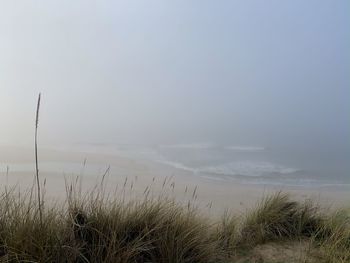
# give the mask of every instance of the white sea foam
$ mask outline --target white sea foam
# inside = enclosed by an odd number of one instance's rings
[[[265,147],[255,146],[229,146],[225,147],[225,149],[234,151],[239,152],[257,152],[264,151],[265,149]]]
[[[195,173],[210,174],[223,176],[227,177],[236,176],[259,177],[269,175],[276,175],[287,176],[296,173],[301,170],[298,169],[284,166],[267,162],[252,162],[248,161],[240,162],[233,162],[219,165],[215,166],[206,166],[195,168],[190,167],[178,162],[169,161],[162,159],[158,159],[157,162],[170,166],[174,168],[189,171]]]
[[[181,163],[177,162],[168,161],[163,159],[158,159],[157,162],[163,164],[170,166],[170,167],[191,172],[193,173],[197,173],[197,169],[189,167]]]
[[[209,166],[200,168],[199,171],[203,173],[217,174],[219,175],[242,176],[257,177],[261,176],[274,174],[285,175],[292,174],[298,172],[299,170],[295,168],[287,167],[281,165],[275,164],[268,162],[259,162],[243,161],[241,162],[233,162],[215,166]]]
[[[212,143],[208,142],[203,142],[201,143],[182,144],[178,144],[164,145],[160,145],[161,148],[165,148],[180,149],[209,149],[215,147],[216,145]]]

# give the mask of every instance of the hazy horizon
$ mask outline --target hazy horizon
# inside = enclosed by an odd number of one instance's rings
[[[0,86],[0,143],[14,145],[31,145],[33,141],[35,107],[38,93],[42,92],[42,102],[40,115],[39,144],[52,145],[85,142],[148,144],[173,144],[207,142],[227,145],[271,147],[305,151],[322,151],[338,158],[335,153],[350,153],[350,77],[350,31],[349,1],[223,1],[184,1],[168,2],[160,1],[128,1],[58,1],[2,2],[0,12]]]

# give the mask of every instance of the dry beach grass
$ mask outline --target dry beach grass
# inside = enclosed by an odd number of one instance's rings
[[[274,249],[281,251],[301,252],[291,262],[350,262],[350,216],[346,211],[339,211],[332,215],[323,214],[319,208],[308,202],[301,203],[291,200],[289,196],[280,192],[266,197],[253,209],[242,215],[231,215],[227,212],[221,219],[216,221],[201,214],[190,200],[187,206],[179,204],[173,199],[163,195],[157,198],[151,197],[145,192],[143,198],[125,201],[121,195],[108,193],[104,189],[103,182],[88,193],[83,194],[76,183],[67,184],[67,201],[47,204],[42,195],[42,205],[39,209],[33,188],[25,193],[14,188],[8,189],[2,193],[0,201],[0,253],[2,262],[175,262],[281,262],[279,257],[272,258]],[[301,244],[303,252],[294,251]],[[40,208],[42,209],[42,223],[40,219]]]

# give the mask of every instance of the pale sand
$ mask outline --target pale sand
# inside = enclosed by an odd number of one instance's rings
[[[265,195],[278,191],[289,192],[292,197],[298,200],[312,199],[326,208],[336,208],[350,205],[350,196],[349,191],[329,188],[315,188],[311,189],[299,187],[275,186],[250,185],[227,181],[214,180],[201,177],[185,171],[161,165],[137,161],[122,157],[113,155],[57,151],[40,149],[40,162],[60,162],[81,163],[82,168],[84,159],[87,158],[87,166],[94,164],[102,164],[106,167],[111,164],[111,168],[105,177],[105,187],[107,192],[116,192],[119,198],[127,198],[134,197],[143,199],[145,192],[149,191],[149,197],[167,196],[185,204],[189,201],[200,208],[202,212],[215,216],[222,214],[225,209],[238,213],[243,212],[252,207]],[[33,149],[6,147],[0,147],[0,161],[2,165],[0,175],[2,186],[10,187],[16,185],[23,191],[30,188],[33,184],[34,174]],[[62,199],[66,196],[64,177],[73,182],[76,175],[40,171],[40,177],[42,182],[46,181],[46,197]],[[83,192],[99,184],[104,173],[103,169],[98,175],[85,174],[82,169],[80,177],[82,184]],[[17,163],[28,163],[33,164],[32,171],[15,172],[11,170],[11,166]],[[6,176],[6,165],[10,166],[10,172]],[[126,176],[128,178],[125,185]]]

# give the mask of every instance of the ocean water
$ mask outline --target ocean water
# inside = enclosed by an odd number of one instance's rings
[[[200,176],[209,180],[236,181],[249,184],[286,185],[302,187],[331,187],[350,188],[350,169],[348,159],[346,154],[342,153],[331,152],[327,150],[314,149],[286,149],[269,147],[263,146],[221,145],[213,143],[193,143],[191,144],[163,145],[137,145],[115,144],[80,144],[74,146],[81,151],[114,154],[130,158],[168,166],[177,169],[186,171],[196,176]]]

